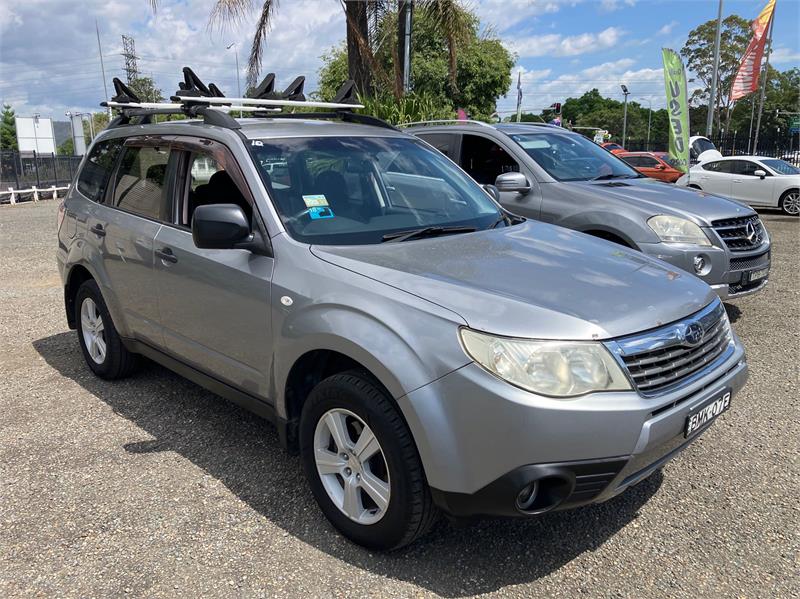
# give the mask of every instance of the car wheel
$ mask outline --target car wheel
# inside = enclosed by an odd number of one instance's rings
[[[94,280],[87,280],[79,288],[76,295],[75,303],[77,330],[79,340],[84,357],[91,370],[98,376],[105,379],[116,379],[125,377],[132,373],[136,365],[136,355],[125,348],[115,328],[99,288]]]
[[[785,214],[792,216],[796,216],[800,215],[800,190],[789,190],[780,198],[779,207]]]
[[[433,503],[419,456],[409,430],[389,396],[366,374],[355,371],[330,376],[313,389],[303,407],[300,422],[300,445],[304,468],[313,494],[328,520],[345,536],[356,543],[372,549],[389,550],[407,545],[428,531],[436,519],[437,511]]]
[[[702,190],[702,188],[698,185],[694,184],[690,184],[686,187],[698,190]]]

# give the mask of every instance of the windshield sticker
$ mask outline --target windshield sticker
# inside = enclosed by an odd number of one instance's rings
[[[252,147],[253,146],[263,147],[263,142],[259,140],[252,140],[251,143]]]
[[[324,194],[315,194],[313,195],[303,195],[302,197],[305,204],[308,208],[315,207],[325,207],[330,206]]]
[[[524,149],[544,149],[550,147],[550,143],[546,140],[540,139],[534,140],[518,140],[519,145]]]
[[[309,215],[312,220],[321,219],[333,218],[334,214],[330,208],[326,206],[317,206],[309,208]]]

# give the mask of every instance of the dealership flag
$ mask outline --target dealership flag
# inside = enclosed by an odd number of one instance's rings
[[[684,67],[680,57],[674,50],[663,48],[662,53],[668,113],[670,126],[669,153],[683,172],[687,172],[689,164],[689,121],[686,77]]]
[[[776,0],[770,0],[756,19],[751,24],[753,36],[745,52],[734,80],[731,93],[731,99],[735,101],[757,90],[758,86],[762,60],[767,39],[767,34],[773,15]]]

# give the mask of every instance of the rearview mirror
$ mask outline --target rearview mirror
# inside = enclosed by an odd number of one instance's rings
[[[758,169],[754,171],[754,175],[760,177],[761,180],[765,179],[767,172],[761,169]]]
[[[211,204],[199,206],[195,209],[192,220],[192,235],[194,243],[199,249],[232,249],[252,241],[253,237],[251,233],[250,225],[241,207],[234,204]]]
[[[508,172],[500,175],[496,178],[495,187],[501,192],[517,192],[524,195],[530,191],[531,187],[527,179],[522,173],[516,172]]]

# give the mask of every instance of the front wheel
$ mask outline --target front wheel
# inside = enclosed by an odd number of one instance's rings
[[[800,190],[790,190],[781,197],[779,204],[779,208],[786,214],[792,216],[796,216],[800,215]]]
[[[363,373],[352,371],[328,377],[315,387],[303,407],[300,422],[300,445],[305,472],[314,496],[328,520],[344,535],[356,543],[372,549],[385,550],[395,549],[410,543],[427,532],[435,520],[437,512],[431,498],[419,456],[409,430],[389,397],[376,383]]]

